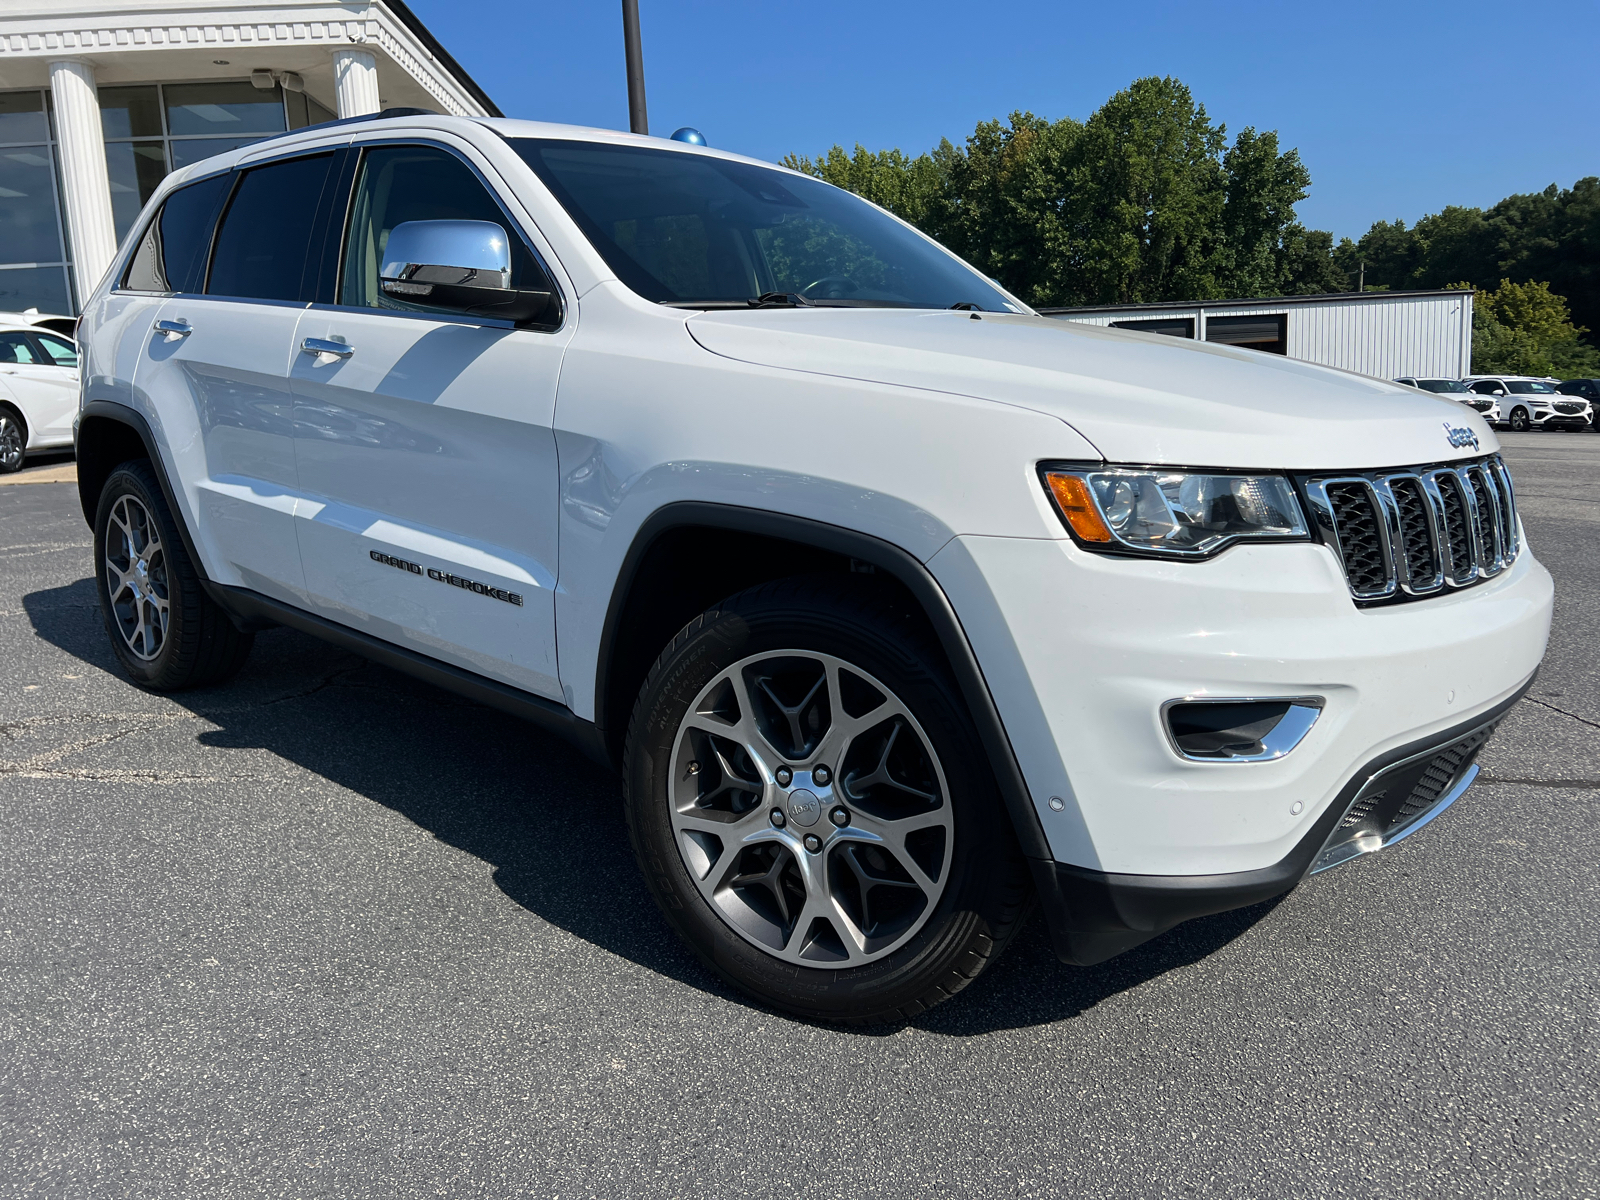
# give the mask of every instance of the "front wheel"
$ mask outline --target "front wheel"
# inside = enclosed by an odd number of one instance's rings
[[[630,725],[624,768],[630,836],[648,884],[667,918],[709,967],[765,1003],[811,1018],[862,1023],[905,1019],[960,990],[994,959],[1020,923],[1030,894],[1023,862],[958,689],[941,666],[937,647],[907,632],[909,622],[893,597],[822,578],[767,584],[734,597],[690,622],[660,657],[644,685]]]
[[[1521,407],[1517,407],[1512,411],[1510,419],[1510,428],[1516,432],[1527,432],[1530,427],[1530,418],[1527,410]]]

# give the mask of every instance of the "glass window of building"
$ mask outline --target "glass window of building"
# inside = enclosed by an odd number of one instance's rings
[[[59,205],[53,134],[44,91],[0,93],[0,311],[18,311],[33,308],[55,313],[73,312],[69,272]]]

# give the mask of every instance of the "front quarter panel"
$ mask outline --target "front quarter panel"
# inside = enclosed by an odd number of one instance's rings
[[[926,561],[954,536],[980,530],[993,536],[1066,537],[1039,487],[1033,463],[1039,458],[1099,459],[1095,449],[1060,419],[982,400],[737,362],[708,352],[688,337],[685,312],[645,303],[615,283],[598,287],[583,298],[585,317],[563,364],[556,414],[560,490],[560,575],[557,610],[561,681],[567,704],[581,717],[593,719],[598,652],[608,601],[636,532],[655,510],[678,501],[704,501],[799,516],[881,538]]]

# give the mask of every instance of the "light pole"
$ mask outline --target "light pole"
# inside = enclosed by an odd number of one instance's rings
[[[624,36],[630,122],[630,129],[634,134],[648,135],[648,127],[638,5],[638,0],[622,0]]]

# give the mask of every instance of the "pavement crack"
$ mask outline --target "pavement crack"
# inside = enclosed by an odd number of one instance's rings
[[[1595,729],[1600,730],[1600,722],[1596,722],[1567,711],[1545,701],[1529,696],[1524,698],[1530,703],[1541,706],[1549,710],[1570,718]]]
[[[1600,780],[1558,779],[1515,778],[1480,775],[1478,783],[1520,786],[1532,786],[1572,790],[1600,790]]]

